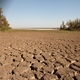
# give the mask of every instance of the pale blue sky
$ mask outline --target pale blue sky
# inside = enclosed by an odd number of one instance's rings
[[[65,22],[69,20],[73,20],[77,18],[80,18],[80,0],[10,0],[10,2],[5,6],[3,10],[4,12],[4,14],[9,22],[11,27],[14,28],[40,28],[38,27],[43,28],[43,27],[46,28],[50,28],[59,27],[61,25],[62,21],[66,21]]]

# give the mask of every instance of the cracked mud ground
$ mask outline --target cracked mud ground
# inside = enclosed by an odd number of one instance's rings
[[[63,32],[65,33],[48,32],[14,32],[8,33],[10,32],[6,32],[4,33],[0,33],[0,80],[80,80],[80,33],[71,33]]]

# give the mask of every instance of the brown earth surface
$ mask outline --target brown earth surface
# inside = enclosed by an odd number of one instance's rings
[[[64,32],[0,32],[0,80],[80,80],[80,33],[78,32],[68,32],[70,33]]]

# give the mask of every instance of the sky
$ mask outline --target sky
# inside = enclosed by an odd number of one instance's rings
[[[55,28],[60,27],[60,26],[63,20],[66,24],[67,21],[77,19],[75,18],[80,18],[80,0],[8,0],[8,2],[3,2],[6,4],[4,5],[5,4],[2,5],[3,11],[3,13],[6,17],[9,23],[10,23],[10,27],[15,28]]]

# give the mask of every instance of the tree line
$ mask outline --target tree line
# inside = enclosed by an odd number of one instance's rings
[[[79,31],[80,31],[80,19],[76,18],[78,19],[72,20],[70,20],[66,22],[66,23],[65,25],[63,20],[62,23],[60,27],[60,30],[65,30],[76,31],[74,30]]]
[[[7,20],[5,16],[3,14],[2,8],[0,8],[0,31],[8,30],[12,28],[8,26],[10,26],[10,25]]]

